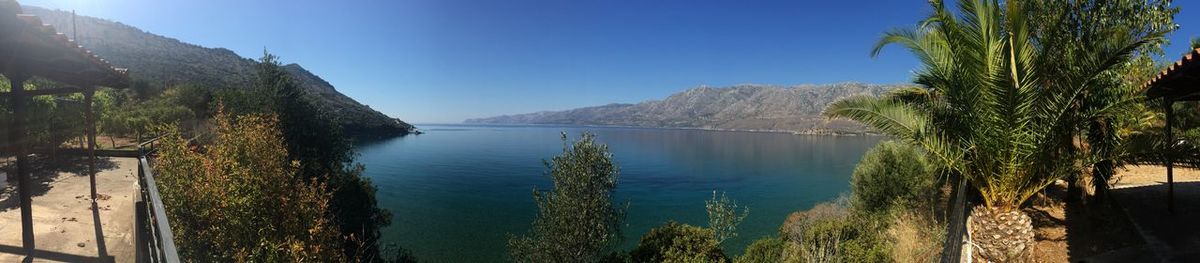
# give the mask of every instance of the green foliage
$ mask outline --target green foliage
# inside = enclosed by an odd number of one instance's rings
[[[715,240],[719,243],[723,243],[726,239],[737,237],[737,226],[749,215],[749,208],[745,206],[740,216],[737,211],[739,207],[737,203],[731,200],[722,192],[718,198],[717,191],[713,191],[712,199],[706,201],[705,204],[709,220],[709,228],[713,231]]]
[[[151,85],[149,81],[140,79],[138,80],[134,80],[130,86],[130,90],[136,100],[141,101],[147,100],[156,97],[158,97],[163,90],[161,87]]]
[[[214,113],[210,106],[214,99],[211,91],[203,87],[192,85],[179,85],[168,89],[163,92],[163,97],[167,98],[175,104],[183,107],[189,110],[198,118],[208,118]]]
[[[843,220],[819,221],[812,225],[805,234],[813,249],[807,255],[813,258],[830,258],[832,262],[881,262],[890,260],[890,252],[889,245],[880,235],[875,222],[868,221],[858,217],[852,216]]]
[[[892,141],[885,141],[876,146],[866,153],[863,158],[855,168],[851,180],[851,186],[852,192],[851,203],[855,210],[871,213],[885,213],[895,204],[931,204],[940,192],[936,187],[934,171],[932,167],[918,148],[905,144]]]
[[[713,230],[669,221],[665,225],[652,229],[640,239],[637,247],[629,254],[633,262],[727,262],[728,260],[714,236]]]
[[[1136,164],[1141,165],[1164,165],[1169,157],[1176,166],[1191,167],[1200,167],[1200,109],[1200,103],[1194,102],[1175,102],[1174,107],[1174,116],[1173,134],[1177,140],[1173,147],[1167,147],[1165,137],[1165,113],[1161,105],[1148,105],[1132,110],[1137,116],[1118,122],[1116,132],[1121,140],[1116,152],[1118,165]]]
[[[747,247],[743,254],[735,259],[734,262],[739,263],[776,263],[784,261],[783,255],[786,242],[780,238],[761,238]]]
[[[418,262],[417,258],[413,255],[411,251],[394,244],[390,244],[382,248],[380,253],[382,257],[382,262],[397,263],[414,263]]]
[[[175,127],[166,128],[156,167],[158,181],[172,229],[177,237],[176,241],[183,258],[199,262],[268,262],[343,261],[341,234],[333,224],[328,212],[331,195],[320,182],[299,178],[297,164],[289,160],[275,118],[271,116],[247,115],[233,119],[218,113],[215,132],[217,137],[212,145],[208,145],[203,153],[190,150],[188,142]]]
[[[575,142],[569,142],[565,132],[561,136],[564,146],[561,154],[544,163],[553,182],[553,189],[549,191],[534,191],[533,197],[539,208],[539,213],[528,233],[522,236],[511,236],[508,243],[511,260],[518,262],[599,262],[609,255],[610,247],[620,240],[620,229],[625,213],[624,208],[613,204],[611,198],[617,184],[619,172],[606,145],[595,142],[595,134],[585,133]]]

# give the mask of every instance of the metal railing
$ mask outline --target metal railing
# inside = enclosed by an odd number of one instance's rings
[[[139,144],[138,187],[134,202],[135,208],[134,229],[136,257],[136,262],[164,262],[175,263],[180,262],[174,240],[174,236],[170,227],[162,200],[159,194],[152,167],[150,156],[154,151],[158,137]]]

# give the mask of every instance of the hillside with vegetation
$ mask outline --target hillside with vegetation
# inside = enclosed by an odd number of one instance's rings
[[[252,59],[244,58],[228,49],[203,47],[152,33],[118,22],[83,15],[73,17],[71,12],[24,6],[25,12],[38,16],[46,23],[58,28],[60,32],[74,36],[84,46],[117,66],[128,68],[133,79],[155,87],[169,87],[181,85],[197,86],[212,91],[227,89],[244,89],[255,81],[255,67],[259,63]],[[283,67],[300,86],[307,96],[313,98],[318,106],[336,117],[346,133],[358,137],[382,137],[408,134],[413,131],[413,126],[398,119],[390,117],[339,92],[331,84],[297,64],[288,64]]]
[[[876,95],[901,87],[894,85],[873,85],[857,83],[840,83],[821,85],[802,85],[789,87],[751,84],[720,88],[700,87],[674,94],[662,100],[647,101],[635,104],[613,104],[560,111],[550,111],[465,120],[466,123],[503,124],[554,124],[686,128],[729,130],[778,131],[824,134],[831,133],[861,133],[867,131],[864,127],[850,122],[837,120],[830,121],[820,115],[822,109],[837,99],[853,95]]]

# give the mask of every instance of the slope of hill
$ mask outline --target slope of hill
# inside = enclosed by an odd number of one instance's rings
[[[23,6],[25,13],[37,15],[46,23],[52,25],[65,34],[76,34],[79,42],[100,56],[120,67],[129,68],[130,75],[135,79],[145,80],[157,85],[195,84],[210,88],[235,88],[248,86],[254,79],[256,61],[241,57],[232,51],[224,48],[208,48],[153,34],[131,26],[109,20],[85,16],[77,16],[74,23],[77,33],[72,31],[72,14],[66,11],[52,10],[30,6]],[[413,126],[372,109],[340,93],[329,83],[297,64],[289,64],[284,67],[309,95],[313,97],[321,107],[337,116],[348,135],[377,137],[409,134],[413,130]]]
[[[838,133],[862,133],[867,131],[860,125],[847,121],[828,121],[819,115],[825,106],[839,98],[857,94],[869,94],[876,95],[900,87],[895,85],[872,85],[856,83],[840,83],[824,85],[803,85],[790,87],[759,85],[743,85],[721,88],[701,87],[674,94],[661,101],[648,101],[635,104],[614,104],[561,111],[550,111],[464,120],[465,123],[493,124],[554,124],[689,128],[759,131],[782,131],[800,133],[829,134]]]

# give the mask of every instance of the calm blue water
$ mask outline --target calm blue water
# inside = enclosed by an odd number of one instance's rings
[[[714,190],[725,191],[732,198],[751,209],[749,216],[739,228],[739,236],[724,244],[729,255],[739,255],[746,245],[759,237],[772,236],[789,213],[809,208],[816,203],[833,199],[847,190],[852,169],[866,150],[881,140],[877,137],[842,137],[688,130],[586,127],[421,125],[427,133],[358,146],[359,161],[367,166],[366,174],[378,185],[381,206],[394,212],[393,225],[384,230],[384,242],[395,242],[411,250],[420,260],[435,262],[488,262],[505,261],[507,235],[525,233],[537,212],[531,195],[533,188],[548,189],[551,185],[541,162],[561,152],[559,133],[565,131],[574,139],[583,131],[596,132],[598,140],[609,145],[621,172],[615,200],[630,202],[623,248],[632,248],[643,233],[669,220],[704,226],[708,225],[704,204]]]

